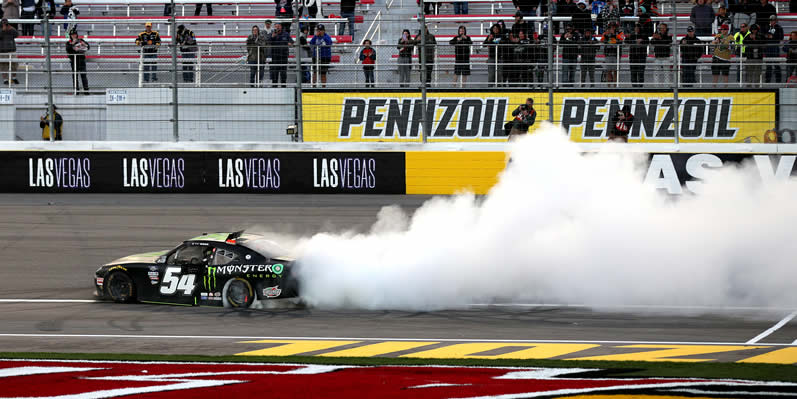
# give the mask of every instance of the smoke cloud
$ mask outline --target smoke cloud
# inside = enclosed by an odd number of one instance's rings
[[[797,270],[791,249],[797,223],[797,184],[765,184],[751,167],[715,169],[704,182],[701,195],[685,195],[675,199],[644,184],[646,155],[624,152],[624,145],[607,145],[604,152],[585,155],[558,128],[548,125],[540,132],[517,141],[511,149],[511,162],[489,194],[481,197],[467,193],[431,199],[410,215],[395,207],[383,207],[369,233],[320,233],[297,242],[299,261],[297,269],[304,299],[312,306],[327,308],[430,310],[465,307],[472,303],[503,302],[562,303],[596,305],[749,306],[797,306]]]

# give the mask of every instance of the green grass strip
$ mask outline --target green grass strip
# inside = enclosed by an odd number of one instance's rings
[[[524,367],[594,368],[608,370],[605,377],[677,377],[745,379],[751,380],[797,382],[797,366],[776,364],[707,362],[703,363],[668,362],[547,360],[493,359],[437,359],[369,357],[365,358],[294,356],[230,356],[130,354],[92,353],[62,353],[40,352],[32,353],[10,352],[0,352],[0,358],[9,359],[36,359],[146,361],[223,362],[302,363],[345,365],[447,365],[461,366]]]

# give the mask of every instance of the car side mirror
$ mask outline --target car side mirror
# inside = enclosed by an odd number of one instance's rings
[[[156,263],[161,264],[165,264],[167,259],[165,255],[161,255],[163,256],[158,257],[156,261]]]

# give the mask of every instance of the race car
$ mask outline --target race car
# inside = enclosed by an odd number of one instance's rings
[[[276,244],[262,236],[240,232],[206,234],[187,240],[172,250],[133,255],[118,259],[102,266],[95,271],[94,281],[97,297],[118,302],[132,302],[155,303],[194,306],[220,306],[238,308],[245,308],[263,304],[267,300],[298,297],[298,284],[292,274],[294,259]]]

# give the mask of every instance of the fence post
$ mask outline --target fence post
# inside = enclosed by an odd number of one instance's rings
[[[674,130],[675,144],[679,144],[679,117],[680,119],[679,110],[679,98],[678,75],[678,66],[680,65],[680,61],[678,57],[679,53],[679,47],[677,44],[677,16],[675,10],[672,14],[673,38],[673,46],[675,51],[673,53],[673,65],[674,101],[675,110],[673,124],[674,122]],[[676,0],[671,0],[672,5],[674,10],[676,6]]]
[[[419,53],[421,69],[421,78],[422,104],[421,123],[423,127],[422,130],[422,139],[423,143],[427,143],[430,129],[430,125],[427,116],[427,85],[426,80],[428,79],[427,75],[426,56],[426,33],[425,10],[425,1],[422,0],[418,3],[420,7],[419,13],[421,44]]]
[[[52,74],[51,49],[49,18],[49,15],[45,12],[42,26],[45,38],[46,58],[46,65],[48,80],[47,90],[48,100],[48,108],[49,128],[50,133],[49,138],[51,142],[55,140],[56,130],[54,107],[53,83]],[[9,76],[10,74],[10,67],[9,69]]]
[[[553,26],[553,16],[552,18],[553,10],[553,0],[549,1],[547,24],[547,41],[548,63],[548,94],[549,122],[553,123],[554,109],[553,78],[554,69],[553,60],[553,32],[552,34]]]
[[[176,13],[174,0],[171,0],[171,33],[172,41],[171,39],[172,49],[171,53],[172,63],[172,75],[173,79],[172,92],[173,114],[173,138],[175,142],[179,141],[179,118],[178,95],[178,84],[177,61],[177,44]],[[156,65],[157,63],[157,57],[156,59]]]
[[[296,100],[295,102],[297,107],[295,112],[296,118],[296,125],[299,142],[303,142],[303,124],[302,83],[303,79],[302,60],[303,46],[301,46],[301,30],[299,26],[301,19],[299,13],[300,8],[299,7],[298,2],[294,2],[295,11],[294,14],[294,24],[296,31],[296,39],[294,43],[294,47],[296,66],[296,87],[295,92]]]

